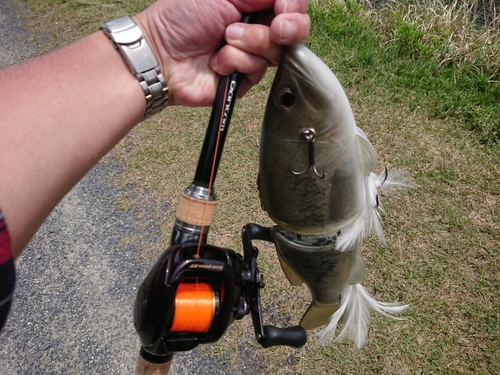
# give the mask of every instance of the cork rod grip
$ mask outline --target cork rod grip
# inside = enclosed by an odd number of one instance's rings
[[[208,201],[195,198],[190,196],[183,192],[182,191],[176,214],[177,219],[188,224],[200,226],[209,226],[212,224],[218,201]]]
[[[172,359],[164,363],[153,363],[146,360],[139,354],[135,371],[135,375],[164,375],[168,374],[172,360]]]

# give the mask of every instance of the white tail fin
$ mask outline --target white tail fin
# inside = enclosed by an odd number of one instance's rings
[[[391,315],[404,312],[409,306],[398,303],[387,303],[379,302],[360,284],[356,284],[348,287],[342,296],[340,308],[332,315],[329,325],[322,330],[317,334],[323,344],[330,345],[334,337],[337,326],[342,318],[344,327],[333,342],[340,342],[348,335],[359,349],[364,345],[367,337],[370,319],[370,310],[373,310],[387,317],[395,319],[402,319]]]
[[[344,251],[354,246],[355,242],[362,239],[366,236],[373,232],[380,240],[385,245],[384,235],[381,223],[380,213],[385,213],[380,196],[379,191],[387,195],[394,195],[398,193],[402,190],[414,187],[410,178],[402,170],[394,170],[390,172],[386,170],[379,175],[372,173],[364,177],[365,189],[366,194],[365,201],[365,208],[359,217],[351,224],[341,230],[341,235],[337,238],[336,250]]]

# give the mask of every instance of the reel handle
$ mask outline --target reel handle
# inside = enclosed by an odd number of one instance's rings
[[[307,334],[304,328],[300,326],[296,326],[287,328],[279,328],[272,326],[263,326],[264,336],[259,339],[259,343],[265,348],[273,346],[289,346],[293,347],[298,348],[304,345],[307,341]]]
[[[256,260],[259,252],[257,248],[253,246],[252,240],[263,240],[274,244],[272,237],[272,228],[264,227],[254,223],[249,223],[242,228],[242,240],[244,251],[244,258],[250,267],[249,284],[254,286],[247,290],[248,295],[247,298],[251,304],[250,308],[256,339],[264,348],[280,345],[289,346],[297,348],[303,346],[307,341],[307,334],[305,329],[300,326],[296,326],[285,328],[280,328],[268,325],[264,326],[260,298],[260,289],[265,286],[261,281],[261,275],[257,267]]]

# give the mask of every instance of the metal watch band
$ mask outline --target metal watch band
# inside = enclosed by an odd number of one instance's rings
[[[168,103],[168,88],[166,82],[156,59],[139,26],[129,17],[123,17],[104,24],[101,28],[111,40],[113,44],[119,51],[135,74],[145,94],[147,105],[146,111],[143,118],[146,118],[162,110]]]

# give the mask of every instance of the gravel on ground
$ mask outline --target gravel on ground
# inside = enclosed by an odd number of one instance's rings
[[[133,325],[133,305],[137,287],[151,267],[140,256],[140,243],[123,245],[122,239],[134,235],[146,242],[160,243],[160,234],[152,218],[144,217],[147,225],[137,225],[135,208],[120,210],[112,203],[124,192],[112,184],[110,177],[121,173],[121,165],[114,163],[100,163],[94,167],[54,210],[17,262],[17,285],[11,314],[0,337],[0,375],[57,374],[133,374],[140,343]],[[239,371],[225,366],[224,359],[199,347],[189,352],[176,354],[169,375],[205,374],[251,374],[262,373],[262,368],[251,353],[242,348],[245,354]],[[25,60],[37,52],[27,40],[28,33],[21,27],[15,11],[13,0],[0,0],[0,68]],[[147,207],[141,207],[141,212],[148,212]]]

